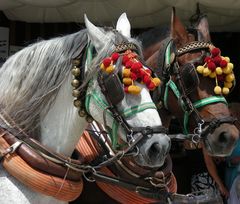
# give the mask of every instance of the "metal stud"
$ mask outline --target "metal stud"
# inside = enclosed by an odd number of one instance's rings
[[[80,83],[79,80],[75,79],[73,79],[71,83],[72,86],[76,88],[79,87]]]
[[[72,91],[72,95],[75,97],[79,97],[81,94],[81,92],[79,90],[75,89]]]
[[[74,105],[74,106],[78,108],[81,107],[82,104],[81,101],[76,99],[76,101],[75,99],[73,103]]]
[[[80,76],[81,72],[80,68],[74,67],[72,70],[72,74],[75,76]]]
[[[80,117],[85,117],[86,115],[86,111],[82,109],[83,110],[81,110],[78,112]]]
[[[73,65],[78,66],[80,64],[80,60],[76,59],[72,61]]]
[[[86,120],[88,123],[92,123],[93,121],[93,120],[92,116],[88,115],[86,116]]]

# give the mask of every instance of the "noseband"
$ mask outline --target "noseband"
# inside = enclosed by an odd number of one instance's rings
[[[182,109],[184,113],[184,134],[188,135],[188,128],[189,116],[192,114],[198,126],[194,130],[192,137],[192,142],[197,143],[201,138],[204,139],[209,134],[210,134],[223,123],[228,123],[233,124],[236,120],[235,118],[231,117],[216,118],[212,120],[208,121],[201,117],[197,109],[210,104],[219,103],[223,103],[228,105],[226,99],[222,96],[211,96],[194,102],[193,103],[189,97],[189,93],[184,86],[184,82],[180,67],[177,59],[182,55],[189,53],[193,51],[202,50],[202,55],[194,61],[190,62],[182,66],[193,66],[194,72],[192,76],[195,80],[195,81],[199,80],[193,64],[200,60],[202,60],[204,56],[204,51],[209,50],[209,46],[214,46],[210,43],[195,41],[188,44],[178,49],[177,50],[171,38],[166,38],[163,42],[163,46],[164,50],[159,50],[159,69],[157,73],[162,77],[163,83],[161,95],[161,99],[163,99],[164,107],[168,110],[168,90],[171,89],[177,98]],[[173,74],[176,78],[176,85],[172,78]],[[197,85],[199,83],[195,82]]]

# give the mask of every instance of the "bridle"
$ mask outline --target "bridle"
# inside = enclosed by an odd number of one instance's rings
[[[114,73],[108,74],[104,73],[102,70],[98,72],[97,80],[102,92],[106,99],[106,101],[100,97],[99,93],[92,91],[91,94],[86,94],[83,100],[77,97],[76,101],[77,100],[81,101],[81,105],[80,109],[85,109],[85,112],[90,115],[89,107],[89,103],[90,99],[95,101],[98,105],[103,111],[104,125],[109,132],[112,140],[114,149],[118,146],[117,133],[119,126],[123,128],[126,133],[127,137],[127,141],[128,147],[136,146],[145,136],[157,133],[166,133],[169,131],[164,127],[160,125],[152,127],[149,126],[145,127],[131,127],[128,123],[125,118],[130,117],[134,115],[147,109],[156,109],[155,103],[149,102],[140,104],[136,107],[132,107],[121,112],[118,110],[117,105],[119,103],[123,100],[125,94],[123,90],[123,86],[120,80],[121,75],[120,71],[120,67],[119,65]],[[137,53],[138,51],[137,46],[132,43],[123,43],[116,45],[115,52],[121,54],[130,49]],[[108,113],[113,119],[113,124],[110,128],[106,121],[106,116]],[[79,80],[83,78],[83,71],[73,80]],[[89,52],[89,49],[94,49],[90,45],[87,52]],[[91,62],[91,59],[85,59]],[[86,55],[91,57],[92,55]],[[135,136],[138,136],[137,140]]]
[[[168,109],[168,96],[169,88],[173,92],[179,103],[184,113],[184,135],[191,136],[191,140],[195,143],[198,143],[202,139],[206,139],[206,136],[214,131],[219,126],[224,123],[228,123],[232,124],[237,120],[230,116],[221,118],[217,118],[210,120],[202,118],[197,110],[200,108],[207,105],[217,103],[223,103],[227,105],[226,99],[222,96],[212,96],[205,98],[199,100],[194,102],[189,98],[189,92],[184,86],[183,76],[181,72],[184,66],[191,66],[191,69],[187,71],[194,71],[193,75],[195,82],[197,86],[199,81],[194,64],[202,60],[205,52],[209,50],[209,46],[213,45],[210,43],[195,41],[188,44],[178,49],[177,50],[172,38],[168,37],[163,42],[163,48],[159,50],[158,68],[157,75],[162,77],[163,83],[161,94],[161,99],[165,108]],[[197,59],[186,64],[180,67],[177,58],[187,53],[191,53],[193,51],[198,51],[198,50],[202,51],[202,55]],[[188,123],[190,115],[192,115],[198,126],[194,129],[193,135],[188,133]],[[173,75],[176,79],[175,83],[172,79]]]

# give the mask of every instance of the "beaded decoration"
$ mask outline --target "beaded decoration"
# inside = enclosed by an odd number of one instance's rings
[[[197,67],[197,72],[205,77],[209,77],[215,79],[216,83],[216,85],[214,89],[214,93],[218,95],[222,94],[226,95],[230,93],[230,89],[233,85],[235,78],[233,71],[234,66],[230,61],[229,57],[225,57],[221,56],[221,52],[220,49],[212,46],[210,46],[210,51],[211,55],[206,57],[205,58],[204,60],[205,64]]]
[[[124,70],[123,68],[122,75],[123,79],[122,79],[124,86],[124,91],[127,93],[134,94],[138,94],[141,92],[141,88],[133,83],[135,82],[133,81],[138,81],[145,84],[149,90],[153,90],[158,86],[159,86],[161,82],[159,78],[156,77],[154,78],[151,77],[152,73],[150,69],[148,68],[144,68],[141,62],[137,59],[137,55],[136,53],[131,51],[132,50],[126,50],[123,54],[118,54],[120,53],[114,52],[111,56],[111,57],[103,59],[103,60],[100,66],[101,69],[108,73],[112,73],[113,72],[115,68],[115,64],[119,57],[122,55],[122,65],[124,65]]]

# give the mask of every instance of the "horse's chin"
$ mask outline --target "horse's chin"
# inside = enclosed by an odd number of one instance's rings
[[[150,161],[152,160],[150,160],[140,153],[139,152],[139,156],[138,154],[134,159],[134,160],[136,163],[138,165],[142,167],[152,168],[156,169],[155,168],[157,169],[163,166],[163,165],[165,161],[166,157],[162,158],[162,160]]]

